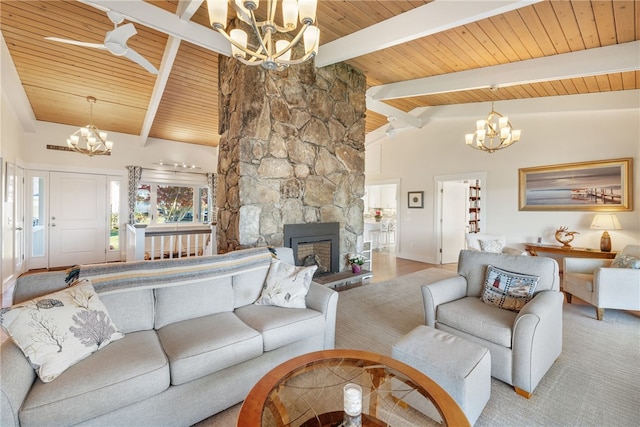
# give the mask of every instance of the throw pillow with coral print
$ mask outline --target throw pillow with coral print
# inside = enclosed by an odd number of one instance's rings
[[[23,352],[38,375],[43,382],[50,382],[61,374],[67,369],[111,342],[123,337],[112,321],[105,306],[100,300],[90,281],[85,279],[72,287],[2,309],[1,316],[2,327]]]

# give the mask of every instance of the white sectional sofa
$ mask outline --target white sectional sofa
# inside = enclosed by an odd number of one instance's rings
[[[1,351],[1,377],[0,426],[54,426],[76,425],[127,426],[189,426],[242,401],[256,381],[276,365],[303,353],[334,347],[337,292],[312,282],[307,295],[305,309],[291,308],[254,304],[261,292],[271,261],[270,250],[254,248],[208,257],[88,266],[78,271],[89,278],[112,320],[124,337],[112,342],[69,368],[51,382],[42,382],[20,349],[10,340],[4,341]],[[65,271],[23,276],[16,282],[14,304],[65,288]],[[293,263],[289,248],[276,248],[278,258]],[[192,272],[185,275],[158,274],[189,265]]]

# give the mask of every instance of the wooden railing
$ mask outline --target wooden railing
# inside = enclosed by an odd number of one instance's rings
[[[127,261],[189,257],[195,256],[211,255],[217,253],[215,225],[190,226],[178,225],[167,226],[167,225],[149,227],[145,224],[137,224],[133,225],[127,224]]]

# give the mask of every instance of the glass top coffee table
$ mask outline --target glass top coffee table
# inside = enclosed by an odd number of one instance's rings
[[[304,427],[346,426],[354,420],[364,426],[457,426],[469,426],[468,420],[453,398],[433,380],[410,366],[389,357],[374,353],[357,350],[325,350],[302,355],[283,363],[266,374],[252,389],[241,407],[237,425],[241,427],[299,426]],[[345,417],[343,388],[348,384],[358,384],[362,390],[362,415],[357,419]],[[431,417],[427,417],[424,413],[429,413]]]

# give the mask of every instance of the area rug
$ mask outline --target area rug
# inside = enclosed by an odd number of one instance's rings
[[[482,426],[640,426],[640,315],[636,312],[607,309],[603,321],[595,320],[595,308],[574,299],[574,304],[565,304],[563,310],[563,352],[539,384],[529,400],[516,394],[512,387],[492,378],[491,398],[475,425]],[[336,334],[336,348],[354,348],[390,355],[393,343],[416,326],[424,323],[424,313],[420,285],[453,275],[451,271],[434,268],[417,272],[384,282],[367,285],[340,292],[338,306]],[[197,424],[199,427],[210,426],[231,427],[235,425],[239,405]]]

